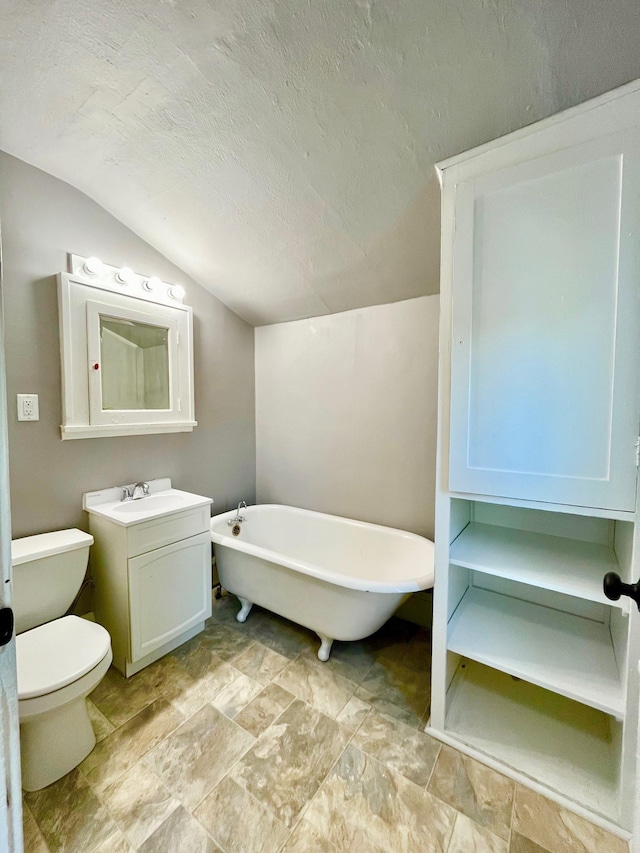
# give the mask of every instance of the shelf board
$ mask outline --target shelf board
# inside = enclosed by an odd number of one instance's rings
[[[628,602],[622,599],[614,603],[605,597],[602,589],[603,577],[609,571],[621,572],[612,546],[493,525],[471,522],[450,546],[450,563],[459,566],[608,605],[628,610]]]
[[[459,670],[448,695],[448,710],[444,732],[465,744],[521,773],[614,822],[619,823],[615,750],[611,742],[610,719],[598,711],[547,691],[524,681],[516,681],[505,674],[470,661]]]
[[[620,718],[624,716],[625,702],[609,630],[605,624],[476,587],[469,587],[449,623],[447,648],[452,651]]]

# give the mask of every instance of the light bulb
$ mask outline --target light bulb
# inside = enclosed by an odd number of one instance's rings
[[[102,271],[103,265],[101,261],[96,257],[92,256],[85,260],[83,267],[85,273],[89,275],[96,275]]]
[[[129,283],[133,277],[133,271],[128,267],[123,267],[116,273],[115,277],[117,282],[121,284],[125,285]]]
[[[152,276],[143,282],[143,287],[149,291],[153,291],[157,289],[161,285],[161,281],[157,276]]]
[[[168,292],[169,296],[177,300],[183,299],[185,295],[185,291],[183,287],[179,285],[174,285],[168,288]]]

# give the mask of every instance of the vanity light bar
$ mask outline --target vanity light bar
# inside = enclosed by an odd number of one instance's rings
[[[116,272],[115,277],[116,281],[120,284],[125,285],[129,284],[133,280],[134,274],[132,270],[128,267],[123,267]]]
[[[182,304],[185,296],[185,290],[181,285],[165,282],[156,276],[141,275],[128,267],[117,267],[103,263],[99,258],[92,256],[87,258],[69,253],[69,272],[85,283],[99,288],[127,294],[133,297],[166,304]]]
[[[86,274],[91,275],[97,275],[102,273],[104,264],[96,257],[91,257],[84,261],[83,270]]]

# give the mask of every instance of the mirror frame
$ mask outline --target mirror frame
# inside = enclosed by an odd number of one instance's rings
[[[126,292],[117,282],[113,267],[105,268],[105,273],[94,277],[82,272],[83,257],[71,256],[70,263],[72,272],[58,274],[58,297],[62,378],[62,413],[61,436],[63,440],[124,435],[153,434],[192,431],[196,425],[194,403],[192,308],[181,304],[174,304],[166,289],[150,297],[144,290],[144,276],[128,283]],[[100,313],[127,320],[136,317],[145,322],[170,328],[171,409],[158,410],[102,410],[100,381],[98,376],[100,363],[95,354],[96,331],[91,326]]]

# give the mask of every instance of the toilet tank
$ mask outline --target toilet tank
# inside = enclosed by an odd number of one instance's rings
[[[72,603],[80,588],[86,572],[90,547],[93,542],[93,536],[77,529],[68,529],[21,538],[12,541],[13,582],[12,587],[16,634],[64,615]]]

